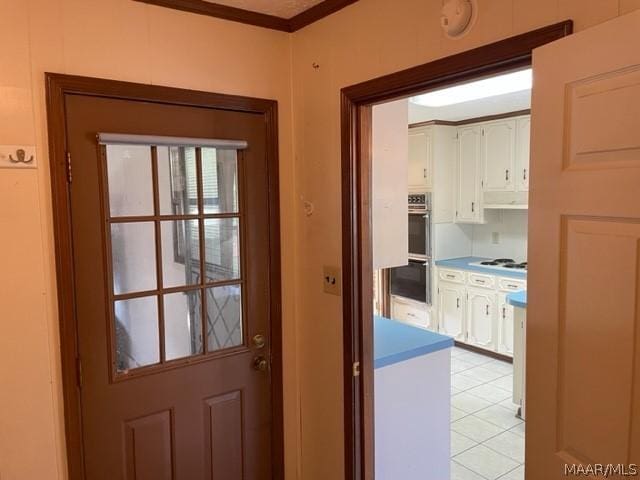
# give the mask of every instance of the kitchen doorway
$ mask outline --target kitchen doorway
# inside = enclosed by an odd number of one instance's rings
[[[272,101],[48,73],[47,84],[61,332],[61,345],[69,478],[91,480],[133,478],[248,478],[254,480],[278,479],[283,477],[282,386],[277,130],[277,104]]]
[[[374,335],[374,291],[384,292],[380,276],[374,277],[372,207],[375,203],[372,193],[372,174],[373,111],[376,105],[475,80],[530,68],[533,49],[568,35],[572,32],[572,23],[567,21],[401,72],[342,89],[343,231],[344,324],[345,420],[345,442],[346,476],[348,480],[372,479],[375,475],[374,400],[375,396],[373,339]],[[474,216],[478,207],[472,199],[467,212],[458,212]],[[387,302],[378,302],[387,311],[391,310]]]

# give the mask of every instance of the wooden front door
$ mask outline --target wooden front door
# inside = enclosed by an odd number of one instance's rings
[[[531,183],[527,339],[527,382],[526,479],[547,480],[567,478],[571,471],[600,468],[595,464],[614,464],[611,479],[633,471],[628,465],[640,462],[640,51],[638,47],[640,11],[613,20],[535,50],[533,58],[534,81],[532,115]]]
[[[268,161],[268,126],[264,114],[78,94],[64,94],[67,149],[70,156],[68,192],[72,249],[81,421],[82,469],[87,480],[242,480],[275,479],[280,447],[275,440],[272,396],[278,385],[278,365],[272,365],[272,340],[280,333],[271,331],[278,288],[271,258],[279,258],[273,239],[273,198],[269,181],[274,172]]]

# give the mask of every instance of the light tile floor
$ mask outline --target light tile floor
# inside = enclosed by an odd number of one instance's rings
[[[518,408],[511,401],[512,392],[513,368],[511,364],[459,348],[455,346],[452,350],[451,374],[451,480],[524,480],[524,422],[515,417]]]

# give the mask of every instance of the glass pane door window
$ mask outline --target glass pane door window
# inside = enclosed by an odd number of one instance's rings
[[[243,217],[239,177],[241,153],[235,149],[188,146],[102,144],[107,246],[110,252],[110,300],[112,323],[111,349],[115,376],[127,374],[136,369],[187,360],[244,345],[243,309],[242,238]]]

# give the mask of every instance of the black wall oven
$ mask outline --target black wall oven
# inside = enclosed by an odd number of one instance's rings
[[[431,282],[431,257],[432,253],[431,236],[431,194],[425,194],[410,194],[408,198],[408,250],[409,256],[407,265],[390,269],[390,294],[410,299],[431,305],[432,301]]]
[[[410,259],[407,266],[395,267],[390,270],[390,294],[410,299],[427,304],[431,304],[431,287],[430,289],[431,277],[430,260],[426,260]]]

